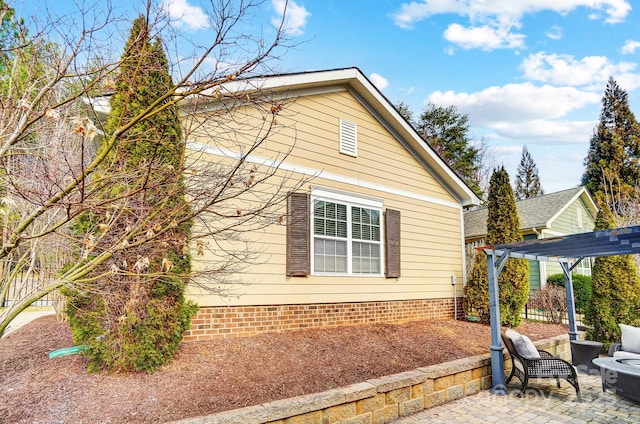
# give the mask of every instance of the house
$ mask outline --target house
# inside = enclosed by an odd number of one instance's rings
[[[230,163],[251,150],[246,160],[261,169],[270,167],[276,182],[261,189],[283,191],[287,200],[275,205],[275,214],[286,218],[263,227],[245,230],[243,237],[254,254],[248,267],[229,273],[219,293],[212,293],[201,287],[215,287],[218,280],[203,278],[186,295],[200,306],[185,340],[198,340],[309,328],[380,322],[391,323],[430,318],[451,318],[460,309],[466,268],[462,209],[479,205],[480,199],[421,138],[377,88],[356,68],[341,69],[259,77],[244,80],[231,80],[209,94],[185,100],[182,107],[193,109],[183,115],[188,151],[204,167]],[[199,240],[207,249],[194,249],[193,267],[196,272],[225,260],[227,240]],[[107,112],[106,100],[94,100],[92,106],[104,116]],[[238,212],[243,208],[242,201],[255,202],[251,189],[238,199]],[[264,139],[254,150],[252,142]],[[246,252],[232,246],[240,255]]]
[[[428,318],[451,318],[462,294],[465,272],[463,208],[478,205],[481,201],[420,137],[375,86],[356,68],[258,77],[249,84],[269,93],[272,99],[282,98],[286,105],[277,118],[277,129],[268,141],[264,153],[291,150],[279,166],[279,171],[309,181],[294,189],[282,211],[288,218],[286,224],[270,226],[249,236],[267,252],[235,277],[239,283],[225,297],[194,289],[189,295],[201,308],[186,339],[202,339],[256,334],[260,332],[378,322],[398,322]],[[204,153],[213,161],[229,157],[229,152],[212,145],[212,138],[195,134],[187,145]],[[247,108],[244,113],[248,120],[264,121],[258,108]],[[203,109],[207,114],[216,107],[215,95]],[[262,164],[269,161],[256,151],[251,160]],[[194,258],[196,269],[199,262],[212,258]],[[238,83],[238,91],[250,89]]]
[[[593,231],[597,212],[597,206],[588,192],[584,187],[576,187],[570,189],[526,199],[516,201],[516,205],[520,223],[520,230],[524,240],[539,239]],[[469,264],[473,263],[471,257],[476,247],[484,245],[487,232],[487,220],[488,212],[486,207],[480,209],[467,211],[464,215],[465,235],[465,241],[467,248],[467,260]],[[530,287],[532,291],[544,288],[547,276],[562,272],[559,264],[541,261],[530,261]],[[589,260],[582,260],[574,272],[585,275],[591,275],[591,266]]]

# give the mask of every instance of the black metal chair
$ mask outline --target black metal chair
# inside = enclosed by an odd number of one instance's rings
[[[530,378],[556,378],[558,388],[560,388],[560,378],[565,379],[575,388],[578,402],[582,402],[576,371],[574,367],[568,362],[562,359],[555,357],[549,352],[537,349],[541,358],[531,358],[522,356],[518,353],[512,340],[509,336],[502,334],[502,339],[511,357],[512,361],[511,373],[506,381],[507,385],[514,376],[520,380],[523,386],[518,394],[519,398],[526,391],[528,384]]]

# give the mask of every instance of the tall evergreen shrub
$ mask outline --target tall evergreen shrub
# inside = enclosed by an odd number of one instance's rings
[[[594,261],[592,272],[592,279],[593,291],[591,301],[585,315],[585,321],[588,326],[588,339],[604,342],[605,346],[620,340],[619,323],[640,326],[640,278],[638,274],[636,265],[631,255],[619,255],[617,256],[597,257]],[[595,225],[595,230],[603,230],[615,228],[615,223],[613,214],[603,199],[603,195],[599,192],[597,199],[599,210]]]
[[[87,212],[77,221],[76,228],[92,245],[92,250],[83,245],[85,255],[97,255],[116,246],[121,247],[88,278],[89,282],[67,292],[69,300],[67,309],[75,343],[86,345],[90,370],[141,371],[151,372],[167,362],[174,356],[196,308],[195,304],[185,300],[184,292],[191,268],[188,241],[192,224],[182,175],[185,147],[177,107],[161,97],[173,88],[160,38],[151,38],[148,21],[142,16],[135,20],[121,62],[106,128],[105,138],[117,137],[117,145],[109,154],[105,167],[95,174],[94,181],[100,186],[98,194],[110,199],[110,209]],[[115,133],[127,123],[132,125],[125,133]]]
[[[486,244],[491,245],[521,241],[520,227],[513,190],[509,181],[509,176],[505,169],[502,167],[494,171],[490,181],[488,197],[488,215]],[[529,266],[528,261],[521,259],[509,258],[498,278],[499,292],[500,314],[501,324],[516,328],[521,322],[521,315],[529,295]],[[488,281],[486,263],[486,254],[478,252],[470,280],[465,287],[465,307],[469,313],[471,308],[481,308],[485,313],[480,317],[483,322],[489,322],[489,306]]]

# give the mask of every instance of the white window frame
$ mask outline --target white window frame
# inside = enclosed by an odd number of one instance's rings
[[[384,227],[383,204],[381,200],[363,196],[337,191],[325,189],[312,188],[311,193],[310,222],[311,252],[310,251],[311,267],[311,276],[342,276],[365,277],[384,277],[384,260],[385,256],[384,247]],[[332,237],[315,236],[314,231],[314,221],[315,201],[323,201],[347,205],[347,235],[346,239],[340,239],[346,241],[347,251],[347,272],[315,272],[315,238],[328,239]],[[352,245],[354,241],[361,241],[352,239],[352,226],[351,207],[357,207],[375,210],[379,213],[380,225],[380,241],[372,241],[364,240],[365,243],[378,244],[380,252],[380,264],[378,273],[353,273],[353,250]]]
[[[591,276],[592,267],[591,266],[591,258],[587,257],[584,257],[578,264],[573,271],[577,274],[589,276]]]

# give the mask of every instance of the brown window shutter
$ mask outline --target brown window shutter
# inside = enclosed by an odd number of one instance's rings
[[[400,255],[400,211],[396,210],[388,209],[385,212],[385,248],[386,270],[385,274],[387,278],[396,278],[400,277],[400,264],[401,260]]]
[[[310,274],[310,232],[309,193],[289,193],[287,204],[287,257],[286,270],[287,276],[306,276]]]

